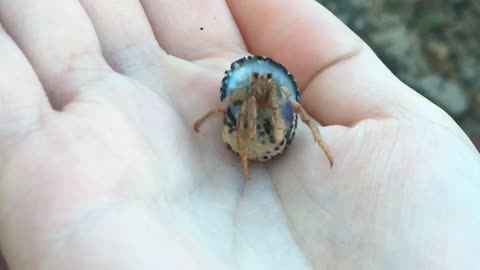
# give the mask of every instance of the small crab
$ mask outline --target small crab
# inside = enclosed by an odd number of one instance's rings
[[[298,115],[310,129],[316,142],[326,155],[332,167],[333,159],[327,147],[323,141],[316,125],[299,102],[299,92],[293,76],[280,64],[267,57],[253,56],[247,56],[232,63],[231,68],[225,72],[220,91],[221,95],[221,102],[218,107],[210,111],[196,121],[193,128],[197,133],[202,124],[219,114],[224,113],[224,124],[222,136],[228,148],[240,156],[245,177],[250,180],[248,169],[248,160],[267,161],[284,152],[287,147],[293,140],[297,124]]]

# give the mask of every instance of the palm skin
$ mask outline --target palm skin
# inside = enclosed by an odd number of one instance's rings
[[[366,117],[350,125],[330,125],[320,129],[333,155],[334,167],[330,167],[320,148],[315,145],[308,129],[301,124],[294,142],[283,155],[268,163],[251,164],[251,182],[244,179],[238,158],[226,149],[221,140],[221,120],[217,119],[203,126],[199,135],[193,132],[192,125],[199,116],[218,103],[218,89],[223,71],[234,58],[250,52],[237,50],[235,54],[189,61],[162,54],[151,55],[153,62],[129,74],[88,71],[87,78],[102,78],[75,83],[79,91],[57,111],[46,109],[28,121],[3,148],[0,191],[1,245],[11,270],[22,269],[430,269],[472,269],[480,263],[476,257],[480,248],[480,235],[474,233],[480,222],[478,210],[472,210],[472,205],[478,205],[480,158],[459,128],[439,109],[416,96],[413,104],[424,102],[422,110],[430,113],[421,116],[405,113],[397,117]],[[317,87],[313,79],[304,83],[306,89]],[[315,106],[309,105],[313,115],[317,115]],[[60,87],[53,91],[67,92]]]

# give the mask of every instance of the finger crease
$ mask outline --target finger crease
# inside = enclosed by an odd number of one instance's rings
[[[311,80],[309,80],[309,82],[306,87],[302,88],[305,89],[299,94],[304,94],[309,87],[311,83],[315,80],[315,78],[319,76],[327,70],[342,63],[349,61],[359,56],[364,52],[367,47],[367,45],[363,42],[361,42],[351,50],[348,52],[340,55],[324,65],[313,75]]]

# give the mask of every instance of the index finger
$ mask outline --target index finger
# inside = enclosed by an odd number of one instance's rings
[[[232,13],[251,53],[259,55],[269,56],[283,64],[296,78],[302,94],[302,103],[312,116],[324,124],[338,124],[351,125],[363,119],[402,116],[410,114],[421,115],[439,111],[435,106],[399,81],[383,64],[365,43],[337,18],[321,5],[312,0],[291,1],[287,0],[227,0]]]

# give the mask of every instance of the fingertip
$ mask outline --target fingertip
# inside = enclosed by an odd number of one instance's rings
[[[314,0],[307,0],[292,1],[288,0],[244,0],[240,1],[232,0],[227,0],[228,4],[246,43],[252,54],[270,56],[285,66],[295,77],[300,88],[303,89],[319,71],[327,67],[339,59],[363,46],[363,41],[328,10]]]

